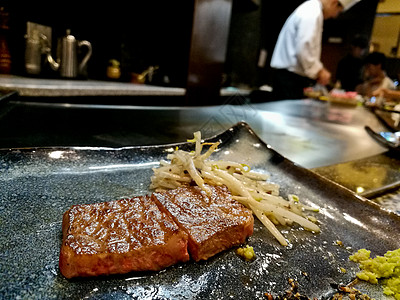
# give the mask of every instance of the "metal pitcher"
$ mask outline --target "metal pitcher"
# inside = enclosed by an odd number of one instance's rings
[[[57,71],[59,70],[61,77],[74,78],[81,74],[91,56],[92,52],[92,48],[91,43],[85,40],[83,41],[78,41],[74,36],[70,34],[70,30],[66,30],[66,34],[59,42],[59,48],[57,61],[54,60],[49,52],[47,54],[47,58],[53,70]],[[83,46],[87,46],[87,52],[79,64],[78,61],[78,49]]]

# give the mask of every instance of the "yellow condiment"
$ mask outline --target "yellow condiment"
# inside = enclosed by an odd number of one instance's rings
[[[357,273],[357,277],[362,280],[364,280],[374,284],[378,283],[378,279],[382,279],[383,289],[383,293],[386,295],[390,295],[395,297],[395,299],[400,300],[400,249],[386,252],[383,256],[376,256],[373,260],[370,256],[371,251],[364,249],[360,249],[355,254],[350,256],[350,260],[358,262],[362,271]]]
[[[253,247],[246,245],[246,246],[242,248],[238,248],[236,251],[236,253],[240,256],[241,256],[246,260],[251,260],[255,258],[255,253]]]

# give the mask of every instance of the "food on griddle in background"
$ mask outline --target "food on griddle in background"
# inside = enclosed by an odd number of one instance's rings
[[[189,260],[187,249],[188,237],[166,213],[161,211],[149,196],[143,196],[100,203],[74,206],[64,213],[62,226],[63,232],[63,239],[60,253],[59,264],[61,273],[67,278],[125,273],[132,271],[158,271],[179,262],[184,262]]]
[[[251,211],[238,202],[233,200],[231,194],[225,186],[206,186],[210,191],[210,195],[197,186],[179,188],[162,192],[155,192],[152,197],[158,204],[161,210],[171,215],[181,229],[188,233],[189,238],[188,249],[191,257],[196,261],[205,260],[222,251],[241,244],[245,242],[247,237],[253,234],[253,229],[254,219]]]

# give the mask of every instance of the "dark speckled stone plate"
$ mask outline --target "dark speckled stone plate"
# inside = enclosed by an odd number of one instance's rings
[[[112,149],[108,148],[48,148],[0,150],[0,299],[7,299],[165,299],[263,299],[266,292],[276,295],[289,289],[288,279],[293,278],[299,282],[301,293],[310,297],[327,298],[333,291],[331,283],[348,283],[353,280],[358,269],[358,265],[348,260],[349,255],[360,248],[367,248],[380,255],[400,247],[400,215],[391,213],[310,171],[296,165],[277,153],[257,137],[246,123],[240,123],[225,132],[209,140],[222,140],[217,157],[247,163],[258,171],[269,173],[272,181],[280,184],[283,197],[289,193],[297,194],[304,203],[319,207],[321,211],[315,215],[319,220],[322,231],[318,235],[305,231],[296,226],[280,229],[291,243],[288,247],[281,246],[257,220],[254,234],[247,243],[254,247],[257,258],[251,262],[245,262],[231,250],[222,253],[205,262],[196,263],[192,261],[171,267],[161,272],[153,273],[133,273],[116,276],[68,280],[61,275],[58,268],[62,215],[71,205],[107,201],[147,193],[153,168],[174,146],[189,147],[186,143],[182,144]],[[377,299],[384,299],[380,285],[360,284],[358,288]],[[338,246],[337,240],[342,241],[344,246]],[[340,268],[344,268],[348,272],[342,273]]]

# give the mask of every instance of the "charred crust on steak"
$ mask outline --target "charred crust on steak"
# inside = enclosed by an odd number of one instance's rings
[[[212,192],[210,197],[196,185],[159,193],[154,193],[150,196],[143,196],[100,203],[79,205],[74,205],[64,213],[62,226],[63,238],[60,254],[59,265],[61,273],[67,278],[87,276],[94,276],[114,274],[121,274],[133,271],[158,271],[174,264],[188,261],[191,256],[195,261],[204,260],[222,251],[244,243],[248,236],[252,235],[254,219],[251,211],[238,202],[232,199],[231,195],[226,187],[209,187]]]
[[[149,196],[145,196],[94,204],[72,206],[63,216],[63,240],[61,248],[59,264],[62,274],[68,278],[79,276],[91,276],[151,270],[157,271],[181,261],[189,260],[187,249],[187,234],[179,228],[172,219],[158,208]]]
[[[210,186],[211,195],[209,196],[197,186],[180,188],[159,193],[153,193],[152,197],[159,207],[167,213],[170,214],[175,221],[189,236],[188,246],[190,255],[195,261],[204,260],[220,252],[230,248],[244,243],[247,237],[253,234],[253,229],[254,219],[251,211],[235,200],[233,200],[228,190],[225,186]]]

